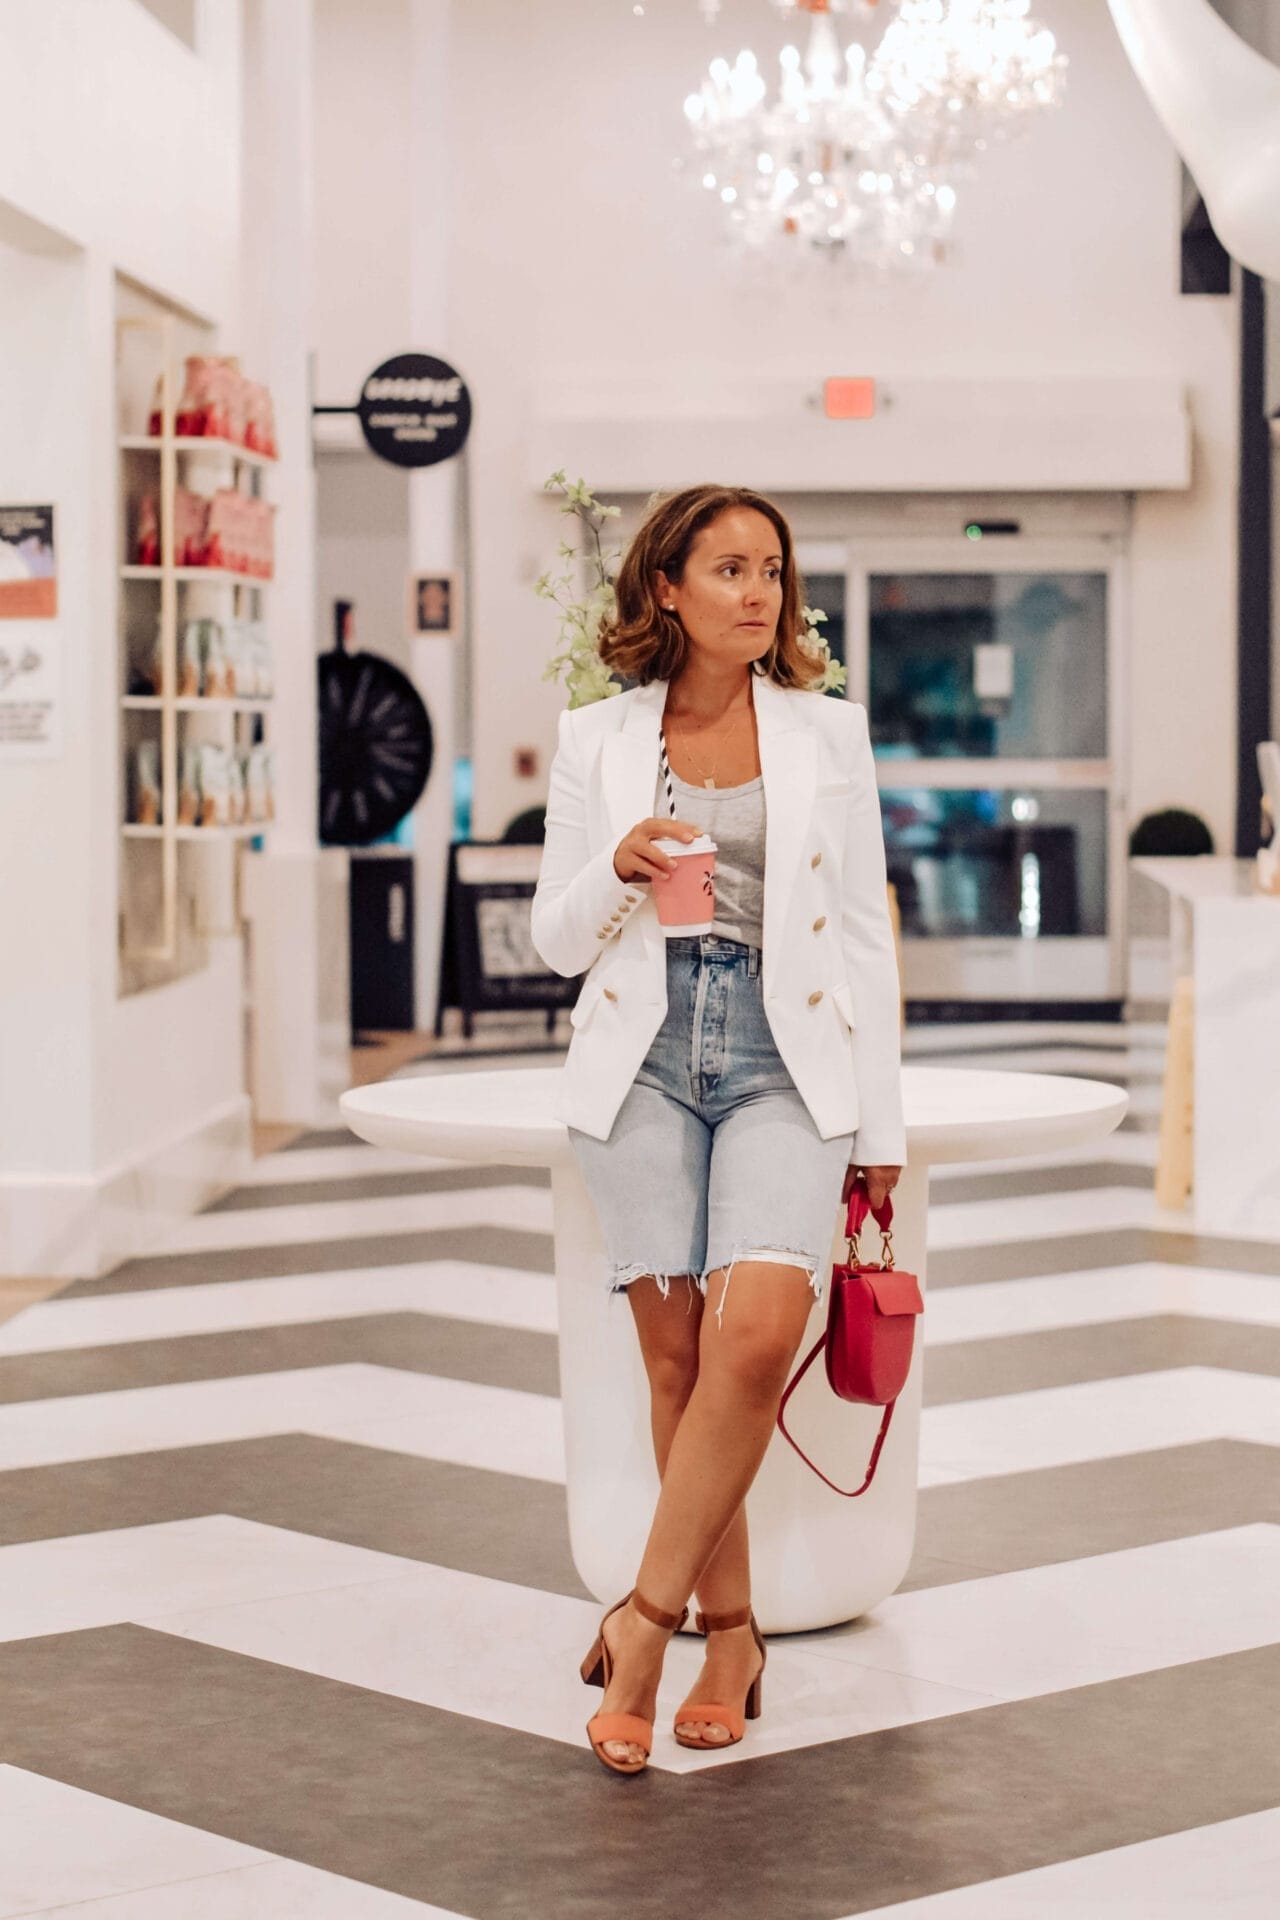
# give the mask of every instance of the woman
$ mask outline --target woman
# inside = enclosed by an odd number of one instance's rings
[[[876,785],[864,709],[808,690],[821,675],[801,640],[802,596],[789,528],[775,505],[747,489],[696,486],[657,503],[629,547],[617,581],[617,617],[598,643],[603,661],[638,686],[561,716],[531,928],[535,949],[558,974],[586,974],[557,1102],[600,1221],[609,1258],[609,1289],[629,1298],[651,1391],[651,1426],[662,1490],[633,1591],[606,1613],[582,1676],[605,1687],[602,1711],[587,1724],[593,1751],[614,1772],[640,1772],[647,1762],[664,1650],[695,1586],[708,1647],[701,1677],[674,1720],[679,1743],[713,1748],[735,1742],[758,1711],[765,1649],[752,1613],[745,1497],[764,1455],[787,1378],[823,1276],[836,1208],[860,1169],[876,1205],[895,1185],[905,1156],[899,1082],[899,995]],[[705,832],[717,841],[713,932],[666,940],[651,895],[675,864],[654,841]],[[711,1277],[718,1279],[715,1320],[703,1315]],[[676,1277],[686,1279],[686,1311],[669,1298]],[[660,768],[664,742],[673,793]]]

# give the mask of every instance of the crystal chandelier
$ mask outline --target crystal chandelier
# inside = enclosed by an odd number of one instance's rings
[[[876,51],[873,84],[892,112],[910,123],[918,144],[926,148],[931,163],[945,167],[961,166],[992,143],[1010,136],[1036,111],[1059,104],[1065,85],[1066,61],[1051,32],[1030,17],[1030,0],[901,0],[897,17],[890,23]]]
[[[754,53],[742,51],[733,65],[719,58],[684,106],[703,187],[718,197],[732,230],[759,250],[784,238],[797,253],[852,260],[881,270],[926,266],[942,258],[956,203],[955,179],[985,146],[1061,95],[1065,63],[1051,35],[1028,18],[1029,0],[901,0],[900,11],[871,57],[857,41],[842,52],[831,16],[833,7],[870,14],[871,0],[773,0],[776,7],[810,14],[807,49],[783,48],[778,93],[772,101]]]

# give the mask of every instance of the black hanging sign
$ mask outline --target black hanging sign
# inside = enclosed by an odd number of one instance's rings
[[[469,391],[461,375],[446,362],[426,354],[408,352],[384,362],[366,378],[356,409],[366,442],[375,455],[404,468],[428,467],[452,458],[462,450],[470,430],[472,409]]]

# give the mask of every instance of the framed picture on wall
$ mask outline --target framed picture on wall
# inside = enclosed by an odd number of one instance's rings
[[[455,572],[411,575],[409,593],[409,631],[412,636],[458,637],[461,629],[460,578]]]

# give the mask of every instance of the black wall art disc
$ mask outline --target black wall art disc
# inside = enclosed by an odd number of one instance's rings
[[[365,381],[356,410],[366,442],[377,456],[405,468],[430,466],[452,458],[462,450],[470,431],[472,408],[470,394],[463,378],[450,364],[427,354],[409,353],[392,358],[375,369]]]
[[[388,835],[417,801],[425,787],[433,761],[433,735],[428,713],[413,683],[398,667],[374,654],[343,649],[345,603],[338,603],[339,645],[318,657],[319,755],[319,837],[323,845],[365,846]]]

